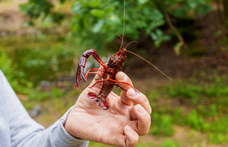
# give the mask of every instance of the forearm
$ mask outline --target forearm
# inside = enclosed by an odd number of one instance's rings
[[[65,122],[68,112],[66,112],[62,118],[52,125],[52,126],[45,130],[44,127],[35,122],[29,115],[19,100],[11,87],[3,74],[0,69],[0,146],[9,147],[63,147],[61,146],[68,147],[84,147],[88,145],[88,141],[84,141],[73,137],[66,132],[63,126]]]
[[[82,140],[74,137],[68,134],[65,129],[64,126],[68,112],[66,113],[65,113],[63,117],[47,129],[36,133],[35,132],[33,136],[31,133],[31,137],[28,137],[24,139],[23,140],[20,144],[17,145],[17,147],[58,147],[84,147],[88,146],[89,141]]]

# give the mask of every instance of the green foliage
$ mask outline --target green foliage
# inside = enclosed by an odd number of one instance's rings
[[[69,47],[62,44],[57,44],[57,45],[50,48],[49,49],[45,48],[33,49],[35,48],[24,48],[15,51],[15,62],[18,63],[18,69],[22,69],[27,72],[24,73],[27,80],[31,81],[36,85],[42,80],[50,80],[54,79],[57,75],[57,73],[61,68],[61,72],[65,71],[69,71],[72,67],[72,62],[73,58],[74,54],[74,51],[69,48]]]
[[[169,39],[170,37],[164,34],[161,30],[156,28],[165,25],[165,20],[163,16],[163,12],[169,13],[178,17],[184,17],[189,16],[188,12],[193,10],[197,13],[206,12],[210,9],[209,2],[203,0],[199,1],[195,1],[183,0],[179,2],[175,0],[156,1],[140,0],[137,1],[129,0],[126,3],[126,13],[125,22],[126,20],[125,36],[126,36],[132,39],[138,39],[140,33],[146,36],[150,35],[155,42],[155,46],[159,46],[161,42]],[[113,40],[116,36],[116,33],[122,34],[123,14],[123,10],[124,10],[122,1],[116,1],[112,0],[107,2],[103,0],[98,1],[94,0],[93,1],[85,0],[79,0],[74,4],[72,8],[72,13],[76,14],[72,21],[72,31],[76,36],[80,36],[79,42],[83,42],[87,41],[86,45],[94,46],[98,47],[95,45],[101,46],[102,44],[106,44]],[[91,36],[97,36],[92,38],[91,40]],[[179,3],[181,6],[177,7]],[[207,8],[209,9],[202,9]]]
[[[58,88],[53,87],[51,90],[52,91],[44,91],[40,90],[40,89],[38,86],[37,88],[32,90],[33,89],[28,90],[30,91],[26,93],[28,93],[28,98],[29,100],[44,101],[51,98],[59,98],[63,96],[65,94],[64,91]]]
[[[60,13],[54,12],[51,11],[54,6],[52,3],[46,0],[29,0],[27,4],[24,4],[20,5],[20,10],[23,12],[25,12],[30,16],[31,20],[27,22],[27,25],[34,25],[34,24],[33,20],[38,18],[41,17],[46,18],[44,17],[48,16],[48,15],[52,17],[52,21],[58,23],[62,22],[61,21],[65,16],[65,15]],[[58,0],[62,3],[66,1],[64,0]]]
[[[159,92],[157,90],[154,90],[150,91],[147,95],[148,99],[152,101],[154,101],[158,100],[159,96]]]
[[[162,31],[160,29],[156,29],[155,32],[153,32],[150,34],[152,39],[154,40],[155,47],[159,47],[162,42],[165,41],[170,40],[170,36],[166,35],[164,35]]]
[[[49,92],[48,92],[42,91],[44,92],[39,92],[39,97],[37,97],[37,100],[42,101],[43,101],[49,97],[50,97],[50,96]]]
[[[188,85],[186,84],[185,86],[182,81],[179,81],[176,87],[175,88],[172,86],[170,87],[168,92],[170,96],[174,97],[179,96],[183,97],[184,98],[189,98],[198,97],[199,93],[203,92],[202,91],[202,88],[200,86]]]
[[[123,30],[123,22],[124,2],[119,0],[108,0],[110,1],[102,0],[79,0],[72,4],[71,14],[72,12],[74,15],[71,19],[71,30],[68,36],[80,46],[87,48],[95,48],[99,50],[103,49],[108,44],[118,35],[115,34],[122,34]],[[138,39],[140,33],[145,35],[143,36],[150,36],[155,42],[155,46],[159,46],[162,41],[170,40],[170,37],[163,32],[158,28],[164,25],[166,21],[163,15],[165,12],[175,17],[182,18],[191,17],[190,12],[204,14],[211,9],[210,4],[211,0],[168,0],[160,1],[156,0],[152,1],[146,0],[126,0],[125,35],[127,37],[134,40]],[[45,17],[49,15],[53,18],[52,20],[59,23],[63,18],[64,20],[64,15],[60,13],[51,11],[54,5],[49,1],[43,0],[29,0],[28,4],[21,5],[21,10],[29,15],[33,19],[40,17]],[[33,20],[28,23],[33,25]],[[60,0],[61,3],[64,3],[64,0]]]
[[[43,101],[48,100],[46,99],[51,98],[51,93],[46,91],[41,91],[38,86],[36,89],[31,89],[33,88],[29,89],[29,91],[25,94],[28,94],[28,100],[30,100],[41,101],[39,102]]]
[[[179,81],[178,84],[174,85],[170,85],[165,91],[166,92],[172,97],[179,97],[177,96],[184,98],[193,98],[193,102],[196,104],[198,102],[200,95],[205,95],[212,98],[215,97],[219,97],[228,95],[228,87],[226,83],[227,79],[225,75],[224,77],[216,78],[212,83],[208,84],[199,85],[195,85],[187,83],[182,82],[184,81]],[[205,76],[205,72],[201,72],[201,76]]]
[[[79,95],[80,94],[78,90],[74,89],[70,91],[70,95],[73,96]]]
[[[147,147],[147,145],[137,144],[136,147]]]
[[[89,147],[108,147],[106,146],[111,147],[115,147],[110,145],[109,146],[104,144],[99,143],[90,141],[89,143]]]
[[[205,93],[207,96],[214,97],[214,96],[218,97],[224,95],[228,95],[228,87],[226,83],[227,80],[226,77],[221,77],[223,78],[216,78],[214,82],[215,83],[213,83],[209,86],[210,85],[205,86]]]
[[[169,139],[170,140],[165,140],[160,147],[179,147],[179,144],[174,142],[173,140]]]
[[[216,144],[220,144],[226,142],[228,142],[228,137],[226,135],[222,134],[217,134],[209,133],[209,141]]]
[[[187,55],[195,57],[199,57],[206,54],[206,50],[207,52],[206,48],[201,47],[197,47],[193,46],[195,47],[190,48],[192,49],[186,50]]]
[[[205,122],[203,117],[199,114],[198,113],[196,110],[192,110],[189,114],[186,119],[186,124],[195,129],[198,130],[208,131],[209,129],[209,124],[208,124]]]
[[[54,98],[58,98],[64,95],[64,93],[61,89],[53,88],[52,89],[52,94]]]
[[[228,117],[226,116],[224,117],[223,117],[218,120],[214,121],[210,123],[210,132],[213,133],[227,134],[228,132]]]
[[[5,52],[1,51],[0,54],[0,68],[5,75],[9,81],[13,80],[14,77],[12,73],[13,73],[12,61],[7,55]]]
[[[27,93],[25,92],[29,89],[26,88],[30,88],[34,85],[32,83],[24,79],[25,75],[23,71],[21,70],[17,70],[17,65],[14,65],[11,58],[9,58],[7,54],[3,51],[0,51],[0,68],[13,88],[16,92],[19,91],[21,92],[19,93]],[[25,88],[19,87],[18,85],[21,85],[27,87]]]
[[[153,113],[152,116],[152,125],[153,123],[152,127],[153,126],[151,130],[150,129],[150,133],[157,135],[167,136],[171,136],[172,135],[174,131],[172,125],[171,118],[167,115],[161,115],[157,113]]]
[[[163,116],[167,116],[168,113],[171,118],[172,123],[185,126],[189,126],[191,128],[208,134],[208,138],[209,142],[219,144],[228,142],[227,136],[228,130],[227,103],[228,105],[227,92],[227,76],[218,76],[216,71],[212,77],[208,77],[204,71],[199,74],[201,82],[195,80],[191,82],[187,82],[179,81],[177,84],[171,85],[163,90],[165,94],[161,96],[164,97],[167,95],[174,97],[181,98],[183,102],[187,104],[184,109],[184,113],[182,107],[178,108],[172,111],[167,107],[159,108],[159,112],[152,115],[153,120],[152,124],[155,126],[149,132],[160,135],[159,128],[156,123],[157,122],[162,123],[161,118]],[[188,100],[190,98],[193,100],[192,103]],[[186,109],[188,112],[190,108],[190,112],[186,113]],[[153,121],[158,120],[160,121]]]
[[[177,124],[183,125],[184,124],[184,120],[182,119],[183,117],[183,113],[181,109],[179,108],[175,110],[172,115],[172,122],[176,123]]]
[[[199,105],[197,109],[197,111],[201,114],[206,117],[210,117],[212,113],[209,111],[207,107],[203,105]],[[216,112],[217,112],[217,111],[216,110]]]

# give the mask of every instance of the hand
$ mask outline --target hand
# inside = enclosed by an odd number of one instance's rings
[[[118,146],[129,147],[134,147],[137,143],[140,135],[144,135],[148,133],[150,126],[151,120],[150,115],[152,111],[148,100],[144,94],[140,93],[136,93],[131,87],[126,84],[118,84],[122,89],[120,97],[113,92],[110,93],[106,99],[109,105],[109,110],[104,110],[87,97],[88,92],[92,92],[99,93],[102,83],[100,83],[92,88],[87,87],[80,95],[76,103],[69,114],[66,122],[65,127],[66,131],[73,136],[86,140],[112,145]],[[128,76],[122,72],[118,72],[116,75],[116,80],[129,83],[132,85],[132,83]],[[95,79],[100,78],[97,74],[96,76],[90,85],[91,87],[96,81]]]

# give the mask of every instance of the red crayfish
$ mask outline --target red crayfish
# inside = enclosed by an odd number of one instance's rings
[[[95,103],[99,106],[106,110],[110,107],[109,106],[106,100],[106,98],[112,90],[114,86],[118,86],[117,82],[118,83],[122,83],[126,84],[130,86],[137,92],[138,92],[135,88],[128,83],[117,81],[115,78],[117,72],[121,71],[126,55],[125,57],[126,49],[127,47],[130,43],[125,47],[124,48],[123,40],[121,37],[122,41],[122,47],[120,47],[119,51],[110,57],[108,63],[104,64],[95,49],[91,49],[86,51],[83,53],[81,58],[80,58],[76,74],[76,82],[75,86],[78,86],[79,81],[82,79],[86,82],[87,80],[87,76],[90,74],[94,74],[94,72],[89,72],[92,71],[99,71],[101,72],[100,76],[104,79],[100,80],[97,80],[95,84],[90,87],[90,88],[94,87],[97,83],[102,82],[103,82],[102,88],[98,94],[91,92],[88,93],[88,97]],[[103,70],[93,68],[88,70],[86,74],[84,74],[84,70],[86,62],[90,55],[103,67]],[[81,74],[81,79],[80,77]]]
[[[164,75],[167,77],[167,76],[151,63],[145,59],[134,53],[127,50],[126,49],[130,43],[135,42],[135,41],[130,42],[125,48],[122,37],[122,44],[118,52],[111,56],[108,62],[105,65],[94,48],[86,51],[83,53],[81,58],[80,58],[76,74],[76,82],[75,87],[78,86],[79,81],[83,79],[86,83],[88,74],[97,74],[93,72],[90,71],[99,71],[102,73],[98,75],[102,76],[102,80],[97,80],[95,84],[90,87],[90,88],[94,87],[97,83],[102,82],[103,82],[102,88],[98,94],[96,93],[90,92],[88,93],[88,97],[95,103],[99,106],[106,110],[110,107],[109,106],[106,100],[106,98],[112,90],[114,86],[118,86],[118,83],[123,83],[128,85],[132,87],[135,91],[136,92],[138,92],[133,86],[128,83],[117,81],[115,78],[117,72],[121,71],[126,55],[125,57],[126,52],[132,53],[133,54],[139,57],[147,62],[153,66]],[[84,74],[84,69],[86,64],[86,60],[88,59],[90,55],[103,67],[103,70],[93,68],[88,70],[86,74]]]
[[[79,81],[83,79],[86,83],[88,74],[97,74],[93,72],[90,71],[98,71],[101,73],[99,74],[102,78],[102,80],[97,80],[95,84],[90,87],[90,88],[94,87],[97,83],[102,82],[103,82],[102,88],[98,94],[96,93],[90,92],[88,93],[88,97],[95,103],[99,106],[106,110],[110,107],[109,106],[106,100],[106,98],[112,90],[114,86],[118,86],[118,83],[123,83],[128,85],[132,87],[135,91],[136,92],[138,92],[133,86],[128,83],[117,81],[115,78],[117,72],[121,71],[126,55],[125,57],[126,52],[132,53],[133,54],[139,57],[151,65],[168,78],[171,79],[158,69],[158,68],[148,61],[140,56],[130,51],[126,50],[126,49],[130,43],[135,42],[135,41],[130,42],[125,48],[124,46],[124,42],[122,37],[120,35],[120,37],[122,41],[119,51],[112,56],[110,58],[108,62],[105,65],[94,48],[86,51],[83,53],[81,58],[80,58],[76,74],[76,82],[75,87],[79,87],[78,86]],[[93,68],[88,70],[86,74],[84,74],[84,70],[86,62],[90,55],[103,67],[103,70]],[[124,36],[125,16],[125,0],[124,1],[124,19],[123,30],[123,34]]]

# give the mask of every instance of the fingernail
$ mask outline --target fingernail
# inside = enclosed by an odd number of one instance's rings
[[[130,133],[132,133],[132,129],[128,126],[126,126],[125,128],[125,132],[126,131]]]
[[[120,81],[124,81],[126,75],[122,72],[119,72],[118,75],[118,80]]]
[[[138,112],[142,114],[146,113],[145,112],[145,109],[140,105],[138,108]]]
[[[131,88],[127,91],[129,91],[129,95],[132,97],[136,96],[136,94],[135,90],[132,89],[134,88]]]

